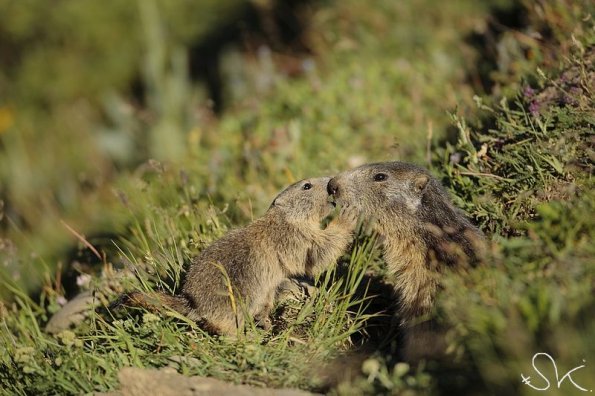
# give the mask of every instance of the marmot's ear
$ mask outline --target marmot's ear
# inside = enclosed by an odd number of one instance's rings
[[[419,193],[423,191],[426,187],[429,181],[429,177],[426,175],[420,175],[416,177],[414,181],[414,185],[415,191]]]
[[[272,202],[268,209],[270,209],[274,207],[281,207],[284,205],[284,201],[281,196],[277,196]]]

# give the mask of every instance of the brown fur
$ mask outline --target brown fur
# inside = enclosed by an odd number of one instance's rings
[[[402,353],[404,359],[411,361],[434,355],[436,347],[440,349],[440,341],[432,332],[433,323],[426,320],[433,308],[440,281],[440,277],[446,268],[458,268],[477,262],[485,237],[451,202],[446,192],[437,180],[432,177],[428,171],[415,165],[399,162],[388,162],[364,165],[338,175],[329,182],[328,191],[345,212],[358,215],[372,227],[383,239],[384,257],[394,282],[397,296],[399,321],[404,333],[405,343]]]
[[[280,283],[287,277],[301,275],[315,276],[335,263],[351,241],[352,233],[340,218],[332,221],[323,229],[320,221],[332,212],[334,205],[329,203],[326,189],[329,178],[315,178],[300,181],[290,186],[278,195],[264,215],[247,226],[233,230],[203,250],[193,261],[188,271],[180,295],[174,296],[158,293],[155,298],[138,293],[128,294],[127,302],[147,307],[154,306],[158,302],[175,310],[202,324],[209,331],[220,334],[233,335],[243,326],[244,312],[253,317],[266,328],[270,327],[269,314],[273,306],[275,293]]]

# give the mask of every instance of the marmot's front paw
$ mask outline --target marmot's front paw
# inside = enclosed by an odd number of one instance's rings
[[[267,316],[262,316],[254,319],[256,319],[256,325],[266,331],[270,331],[272,328],[272,323],[271,319]]]
[[[317,289],[309,280],[304,279],[288,278],[283,281],[280,285],[277,290],[277,301],[284,301],[290,298],[300,300],[306,297],[312,297],[316,293]]]

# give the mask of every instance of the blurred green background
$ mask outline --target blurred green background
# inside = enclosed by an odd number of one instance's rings
[[[474,368],[456,373],[436,370],[448,386],[465,386],[465,376],[476,378],[492,392],[519,392],[518,374],[541,348],[557,353],[568,367],[579,364],[578,351],[595,357],[591,338],[594,328],[593,194],[594,60],[593,2],[584,0],[464,0],[447,2],[434,0],[316,1],[233,0],[39,1],[0,0],[0,259],[1,297],[15,316],[26,309],[11,304],[17,289],[42,300],[35,322],[47,320],[44,296],[69,298],[78,292],[81,273],[100,278],[110,265],[123,266],[122,241],[139,256],[150,256],[164,245],[180,247],[189,256],[226,230],[262,214],[278,190],[300,178],[332,174],[368,161],[404,160],[429,167],[494,243],[490,265],[471,273],[468,278],[448,277],[437,314],[452,328],[450,346]],[[409,383],[391,364],[351,385],[367,393],[431,389],[420,382]],[[8,320],[6,325],[24,345],[34,345],[26,331]],[[93,383],[89,389],[102,390],[109,385]],[[113,373],[105,376],[110,385],[116,380]],[[284,376],[270,382],[283,384]]]
[[[487,30],[485,19],[492,8],[506,5],[467,1],[439,7],[430,1],[395,4],[381,1],[376,4],[308,2],[240,1],[118,1],[99,3],[68,1],[52,3],[41,1],[22,2],[0,1],[0,198],[3,203],[2,233],[6,236],[2,272],[27,287],[37,287],[44,271],[70,266],[67,255],[77,241],[61,221],[89,237],[120,233],[129,219],[116,198],[119,186],[128,184],[149,158],[182,167],[200,180],[198,196],[221,202],[252,199],[255,213],[261,213],[277,190],[295,179],[337,171],[366,160],[425,160],[427,139],[441,139],[449,122],[447,111],[469,101],[474,91],[468,75],[475,72],[471,66],[481,57],[465,41],[469,35]],[[243,220],[252,215],[239,203],[234,212]],[[426,28],[413,28],[412,21]]]

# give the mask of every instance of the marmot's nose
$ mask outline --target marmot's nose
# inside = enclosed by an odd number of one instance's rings
[[[327,191],[329,195],[334,195],[335,197],[338,193],[339,188],[338,185],[336,178],[333,178],[328,182],[327,187]]]

